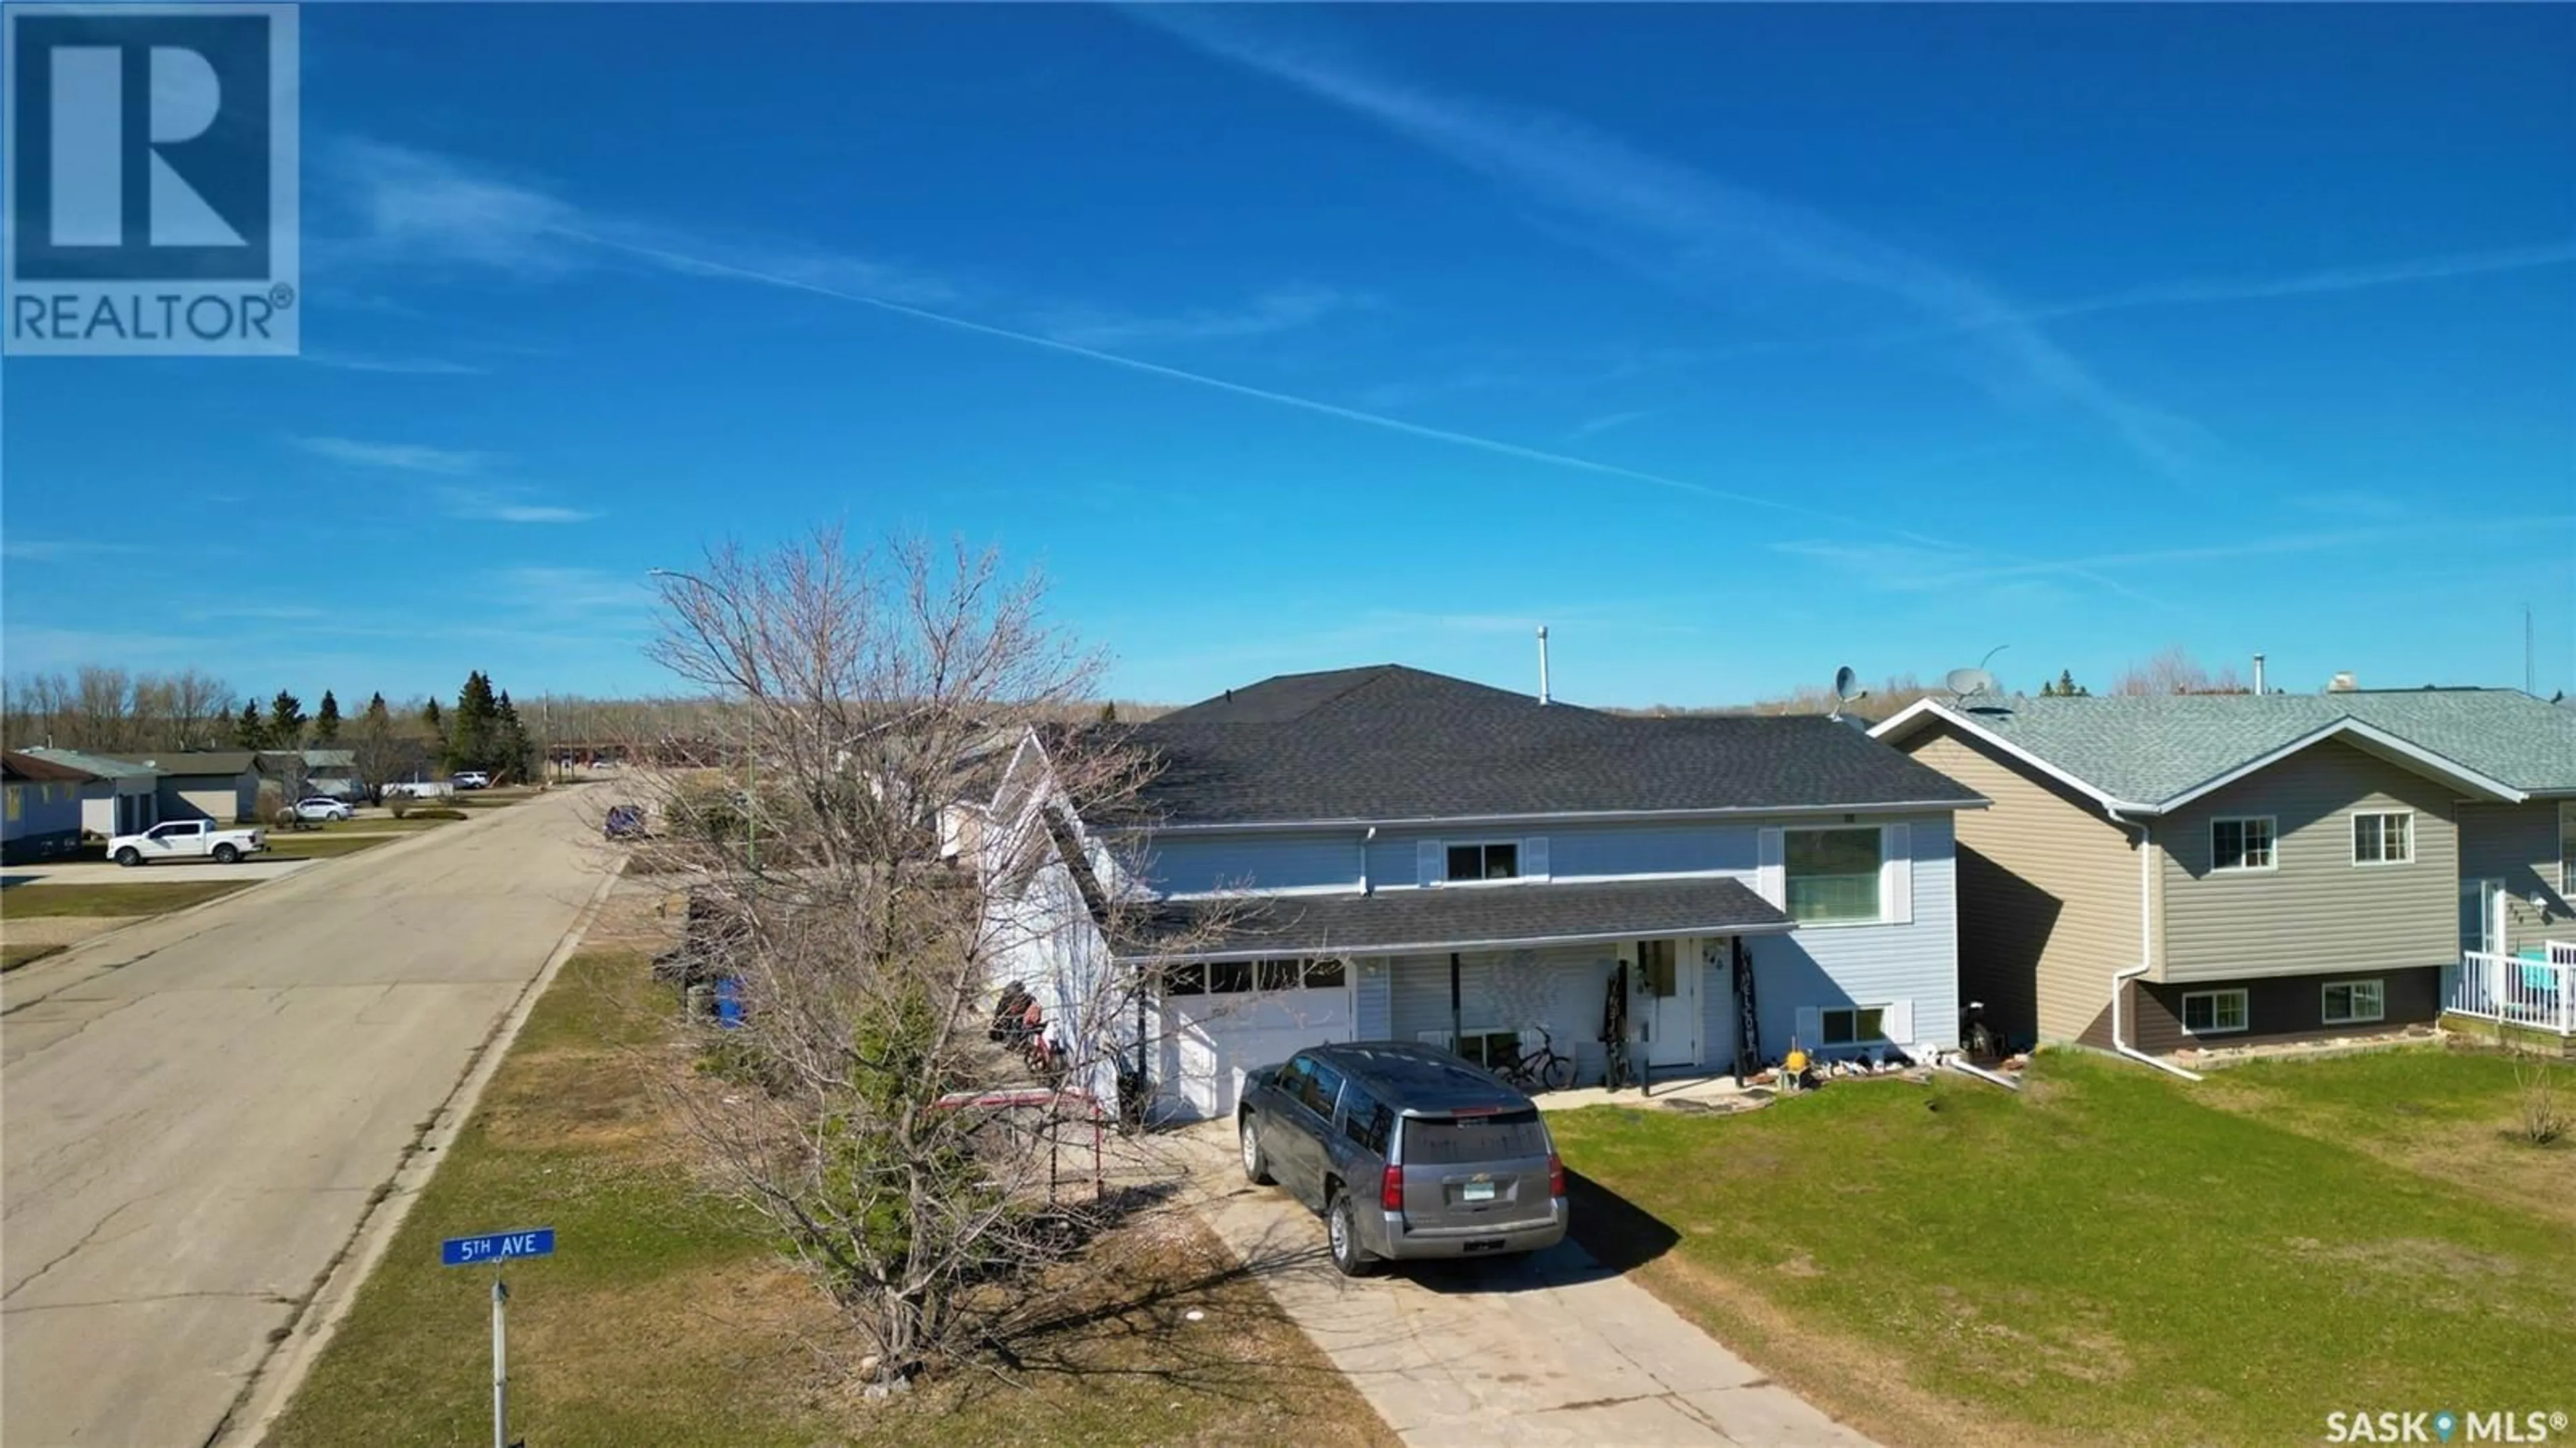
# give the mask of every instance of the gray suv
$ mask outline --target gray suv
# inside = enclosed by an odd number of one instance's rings
[[[1447,1051],[1409,1043],[1383,1042],[1318,1047],[1248,1075],[1237,1112],[1243,1169],[1254,1184],[1278,1183],[1326,1217],[1332,1261],[1346,1275],[1364,1275],[1384,1260],[1518,1253],[1554,1246],[1566,1233],[1569,1217],[1562,1166],[1540,1114],[1525,1095]]]

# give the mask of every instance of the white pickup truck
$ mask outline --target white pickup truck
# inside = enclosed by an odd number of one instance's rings
[[[109,843],[109,857],[120,866],[132,867],[160,859],[211,859],[219,864],[231,864],[246,856],[265,852],[268,848],[263,831],[257,828],[220,829],[210,820],[166,822],[139,834],[114,836]]]

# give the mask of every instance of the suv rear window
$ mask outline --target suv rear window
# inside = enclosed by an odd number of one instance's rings
[[[1543,1156],[1549,1149],[1546,1134],[1535,1108],[1489,1115],[1453,1119],[1409,1118],[1403,1122],[1402,1151],[1406,1164],[1453,1165]]]

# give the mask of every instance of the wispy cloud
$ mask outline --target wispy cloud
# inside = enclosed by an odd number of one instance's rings
[[[460,519],[518,524],[566,524],[590,521],[600,516],[597,512],[528,501],[522,492],[514,490],[443,488],[439,493],[449,516]]]
[[[1651,410],[1632,410],[1612,413],[1588,419],[1574,427],[1567,435],[1569,441],[1577,441],[1625,427],[1653,415]]]
[[[582,618],[641,620],[657,606],[658,597],[640,575],[628,576],[588,567],[542,566],[517,566],[494,571],[486,577],[492,596],[514,608],[524,609],[557,619]]]
[[[2412,259],[2379,264],[2328,268],[2291,276],[2228,280],[2188,280],[2151,285],[2018,313],[2018,321],[2041,321],[2144,308],[2313,296],[2576,264],[2576,240]]]
[[[1037,330],[1059,340],[1095,347],[1184,343],[1261,337],[1308,327],[1333,314],[1374,306],[1375,299],[1326,287],[1300,286],[1267,291],[1240,305],[1227,308],[1196,308],[1165,316],[1138,315],[1086,308],[1072,308],[1041,315]]]
[[[299,449],[326,460],[363,467],[462,477],[482,472],[494,459],[487,453],[416,444],[359,440],[329,436],[295,436],[289,440]]]
[[[1975,323],[1971,373],[2000,393],[2044,396],[2088,414],[2159,468],[2177,469],[2212,441],[2197,425],[2117,389],[2045,334],[2012,299],[1962,269],[1911,251],[1809,208],[1640,152],[1618,139],[1562,117],[1512,110],[1405,81],[1360,61],[1244,23],[1237,15],[1175,7],[1139,7],[1125,12],[1218,57],[1246,66],[1370,119],[1497,184],[1517,202],[1544,215],[1581,218],[1573,236],[1603,255],[1684,293],[1745,308],[1775,300],[1828,313],[1857,297],[1898,307],[1922,321],[1956,329]]]
[[[2337,517],[2385,522],[2408,516],[2411,510],[2399,500],[2380,494],[2363,491],[2342,490],[2300,494],[2288,499],[2291,505],[2302,510]]]
[[[11,538],[0,541],[0,557],[22,562],[53,562],[91,556],[128,555],[145,551],[141,546],[92,540],[55,540]]]
[[[331,369],[354,372],[422,376],[482,375],[486,368],[442,359],[371,355],[360,353],[308,348],[299,354],[302,362]]]

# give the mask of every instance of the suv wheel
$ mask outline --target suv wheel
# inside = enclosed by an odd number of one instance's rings
[[[1242,1165],[1247,1179],[1257,1185],[1271,1185],[1274,1180],[1267,1166],[1266,1158],[1260,1146],[1253,1116],[1247,1112],[1239,1120],[1239,1134]]]
[[[1349,1192],[1336,1190],[1327,1208],[1328,1243],[1333,1264],[1342,1275],[1350,1277],[1367,1276],[1376,1270],[1377,1262],[1363,1251],[1357,1240],[1355,1211]]]
[[[115,863],[122,867],[130,868],[141,865],[141,857],[138,850],[130,845],[117,851],[115,857]]]

